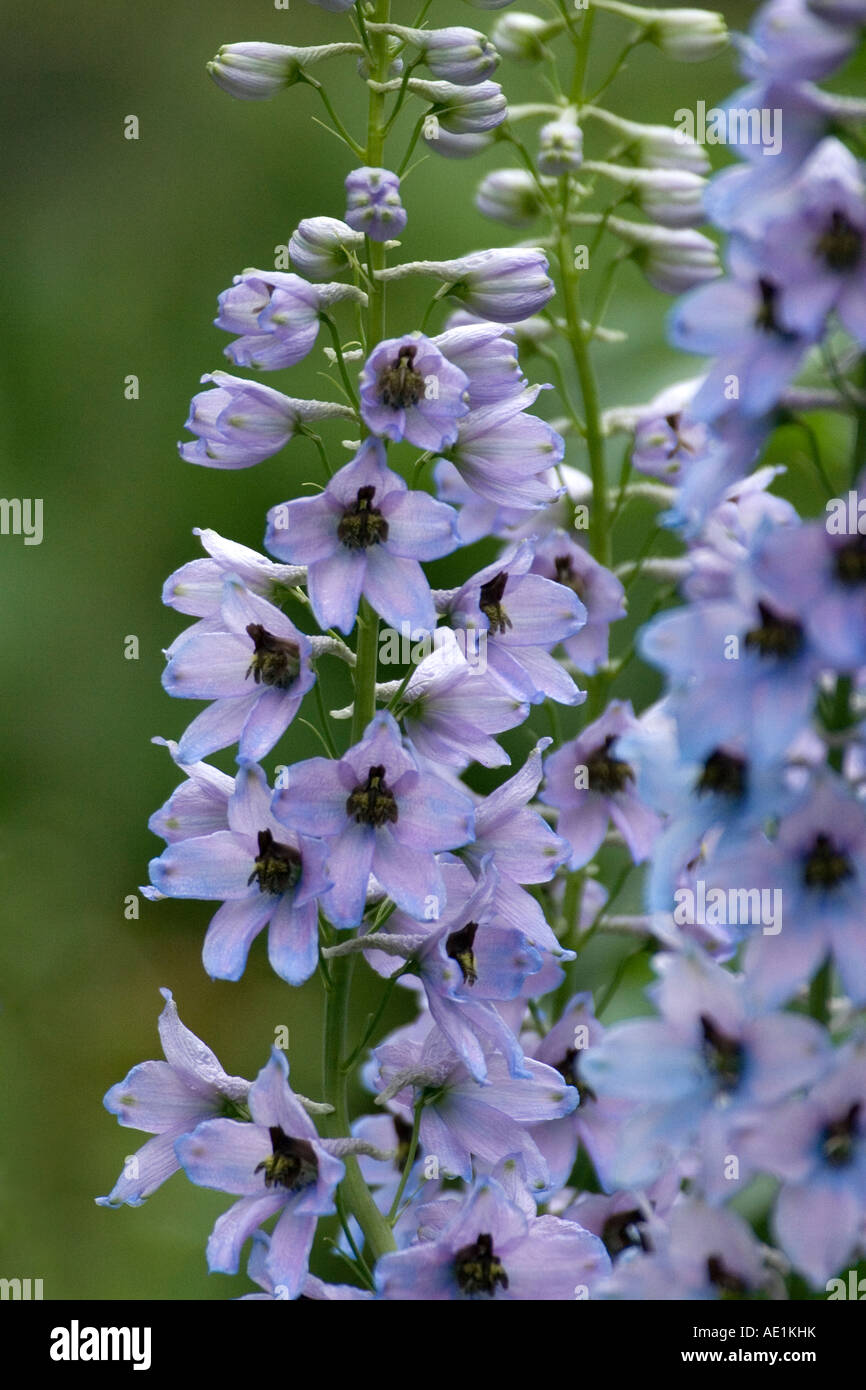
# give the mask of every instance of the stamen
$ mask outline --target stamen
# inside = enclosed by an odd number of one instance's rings
[[[350,794],[346,803],[346,813],[358,823],[379,827],[387,823],[398,823],[398,808],[396,800],[385,780],[385,769],[383,765],[370,766],[366,782],[356,786]]]
[[[251,623],[245,628],[254,645],[254,655],[244,678],[253,675],[255,683],[283,689],[291,688],[300,671],[300,649],[297,643],[274,636],[261,625]]]
[[[455,1255],[455,1263],[457,1282],[461,1291],[470,1295],[484,1293],[491,1296],[495,1294],[498,1285],[507,1290],[509,1286],[508,1277],[503,1266],[494,1253],[492,1237],[489,1233],[480,1233],[474,1243],[461,1248]]]
[[[380,543],[387,541],[389,533],[388,522],[382,515],[380,510],[372,505],[375,489],[372,485],[359,488],[354,506],[345,512],[338,525],[337,532],[338,540],[350,550],[363,550]]]
[[[481,587],[479,605],[481,612],[487,617],[491,632],[503,634],[512,627],[512,623],[501,603],[508,579],[508,571],[501,571]]]
[[[302,871],[302,859],[300,853],[292,847],[275,841],[270,830],[258,831],[258,854],[253,871],[248,880],[248,885],[257,880],[260,891],[280,895],[294,887],[300,879]]]

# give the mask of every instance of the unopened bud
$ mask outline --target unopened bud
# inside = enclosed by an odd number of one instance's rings
[[[361,249],[365,243],[363,233],[356,231],[339,219],[322,216],[302,220],[292,235],[289,244],[289,252],[292,264],[299,274],[314,282],[327,281],[346,271],[351,263],[347,253],[350,248]]]
[[[529,226],[542,213],[543,199],[536,179],[526,170],[510,168],[493,171],[485,176],[478,187],[475,198],[476,207],[484,216],[513,227]]]
[[[543,126],[539,134],[539,144],[538,167],[544,175],[559,176],[574,172],[579,169],[583,159],[583,133],[572,116],[566,115]]]

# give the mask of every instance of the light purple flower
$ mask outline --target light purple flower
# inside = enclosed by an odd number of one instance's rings
[[[445,331],[431,340],[445,357],[464,372],[468,379],[468,404],[473,410],[521,395],[528,383],[520,368],[517,350],[512,329],[497,323],[477,322],[457,323],[452,316]]]
[[[301,1291],[308,1273],[308,1260],[319,1217],[335,1212],[334,1192],[344,1173],[344,1164],[328,1150],[328,1141],[321,1141],[311,1120],[289,1086],[287,1058],[274,1047],[271,1058],[250,1088],[248,1101],[252,1124],[228,1119],[209,1120],[177,1143],[177,1155],[189,1179],[198,1185],[237,1195],[241,1199],[217,1220],[206,1247],[209,1270],[236,1274],[244,1241],[271,1216],[279,1213],[263,1268],[273,1285],[285,1286],[287,1298],[294,1299]]]
[[[722,599],[693,604],[661,614],[644,626],[638,642],[643,657],[667,672],[671,690],[670,710],[676,717],[681,748],[686,758],[703,761],[718,745],[739,741],[755,764],[777,761],[806,726],[815,698],[814,683],[821,665],[795,613],[781,604],[758,595],[748,602]]]
[[[486,1054],[486,1079],[483,1086],[474,1079],[443,1033],[435,1025],[424,1034],[429,1018],[422,1015],[418,1025],[402,1030],[380,1045],[373,1053],[378,1069],[379,1104],[387,1100],[407,1119],[415,1103],[427,1092],[421,1116],[420,1141],[424,1154],[437,1156],[441,1174],[471,1180],[473,1157],[489,1164],[498,1164],[504,1155],[514,1154],[522,1157],[529,1187],[538,1201],[550,1191],[550,1175],[529,1127],[569,1115],[578,1105],[578,1092],[550,1067],[527,1059],[524,1075],[514,1077],[506,1058],[483,1041]]]
[[[652,962],[661,981],[650,990],[662,1017],[632,1019],[613,1026],[581,1058],[581,1076],[599,1099],[629,1103],[633,1110],[623,1129],[609,1173],[617,1186],[645,1185],[656,1180],[671,1163],[690,1150],[696,1156],[688,1168],[694,1183],[709,1200],[721,1202],[756,1173],[748,1165],[738,1138],[743,1127],[755,1123],[772,1124],[772,1107],[796,1094],[826,1072],[833,1052],[827,1032],[811,1018],[782,1013],[766,1013],[750,999],[747,980],[722,968],[697,949],[681,954],[664,953]],[[731,1176],[727,1159],[741,1153],[738,1179]]]
[[[234,575],[241,579],[248,590],[272,602],[279,602],[290,589],[304,582],[306,575],[302,567],[277,564],[258,552],[222,536],[212,529],[192,528],[209,557],[188,562],[170,575],[163,588],[162,602],[180,612],[212,621],[211,630],[219,630],[220,611],[224,595],[224,582],[227,576]]]
[[[526,412],[534,402],[541,387],[533,386],[522,392],[474,410],[459,422],[456,441],[446,454],[470,488],[481,497],[504,507],[530,509],[544,507],[555,501],[562,489],[552,485],[547,475],[551,469],[562,461],[565,447],[563,438],[545,421]]]
[[[245,762],[239,769],[233,794],[227,804],[228,828],[174,842],[149,865],[151,881],[164,896],[223,901],[206,932],[203,954],[205,969],[212,978],[238,980],[243,975],[251,942],[268,925],[268,956],[275,973],[292,985],[302,984],[314,972],[318,959],[318,902],[332,886],[325,844],[307,834],[290,832],[271,815],[271,794],[262,768]]]
[[[579,631],[565,639],[562,644],[568,657],[580,670],[592,676],[608,661],[609,625],[626,616],[623,585],[614,573],[600,564],[564,530],[558,529],[542,537],[536,545],[531,571],[573,590],[585,607],[586,621]]]
[[[289,768],[285,787],[274,796],[273,811],[278,821],[328,841],[328,866],[334,885],[323,907],[338,927],[357,926],[363,914],[371,872],[395,903],[416,918],[429,920],[431,903],[441,910],[445,900],[445,885],[434,854],[464,846],[474,835],[474,814],[468,795],[426,769],[422,769],[391,715],[381,710],[368,726],[363,739],[338,760],[315,758]]]
[[[311,352],[319,331],[321,314],[333,303],[346,298],[364,298],[355,287],[336,283],[316,286],[292,273],[251,269],[235,277],[232,287],[220,294],[216,325],[228,332],[240,335],[224,352],[236,365],[271,370],[292,366]]]
[[[749,937],[743,963],[753,993],[768,1009],[788,1000],[802,983],[812,977],[828,954],[832,956],[848,995],[858,1006],[866,1002],[866,926],[863,914],[863,895],[866,882],[866,809],[841,780],[826,772],[802,794],[799,804],[781,819],[771,840],[765,833],[751,833],[747,839],[724,842],[701,870],[708,889],[747,886],[751,889],[774,890],[781,894],[782,911],[781,931],[771,935],[754,926],[737,934]]]
[[[505,691],[497,680],[486,672],[485,632],[465,632],[460,643],[447,627],[436,629],[434,651],[415,666],[395,713],[419,755],[434,765],[438,763],[461,770],[474,760],[487,768],[507,765],[511,760],[492,736],[520,725],[528,715],[528,703]]]
[[[361,411],[363,419],[373,433],[395,441],[406,439],[420,448],[436,452],[453,443],[457,436],[457,421],[468,412],[467,390],[468,379],[465,373],[446,358],[432,340],[416,332],[379,343],[367,359],[360,380]]]
[[[815,1289],[825,1289],[827,1280],[863,1254],[866,1213],[866,1048],[861,1034],[840,1049],[832,1073],[824,1076],[805,1098],[790,1100],[776,1108],[763,1124],[755,1123],[742,1139],[751,1163],[782,1180],[771,1225],[782,1248]]]
[[[315,678],[311,663],[312,648],[308,638],[277,608],[248,590],[237,576],[230,575],[225,579],[220,615],[221,631],[213,631],[210,623],[195,624],[173,644],[163,676],[163,687],[173,696],[214,702],[189,725],[179,744],[179,761],[189,764],[238,740],[238,757],[255,761],[270,751],[292,721]]]
[[[404,480],[386,466],[384,448],[379,440],[367,439],[353,460],[335,474],[322,494],[281,504],[268,512],[267,548],[279,558],[308,565],[307,590],[317,620],[322,628],[336,627],[347,633],[353,629],[362,592],[386,622],[399,630],[408,622],[411,632],[433,630],[437,621],[429,587],[419,562],[444,556],[457,546],[454,510],[423,492],[409,490]]]
[[[289,1298],[287,1285],[276,1284],[268,1268],[271,1237],[259,1229],[253,1235],[252,1247],[247,1266],[248,1277],[260,1286],[264,1292],[242,1295],[239,1301],[260,1301],[283,1300]],[[302,1299],[317,1301],[367,1301],[374,1297],[372,1292],[355,1286],[328,1283],[308,1273],[297,1296]]]
[[[494,1004],[519,995],[527,978],[537,974],[543,964],[541,955],[528,941],[524,933],[503,922],[497,912],[495,897],[498,875],[490,862],[476,882],[465,865],[443,862],[442,873],[446,888],[446,909],[423,925],[397,910],[374,935],[383,949],[368,948],[368,961],[383,975],[392,975],[402,960],[413,962],[413,976],[420,979],[432,1018],[476,1081],[483,1082],[487,1076],[487,1052],[496,1047],[507,1059],[512,1076],[526,1076],[522,1050]]]
[[[436,1238],[384,1256],[377,1265],[376,1278],[381,1299],[434,1301],[486,1299],[498,1301],[574,1300],[577,1288],[594,1289],[609,1269],[609,1258],[601,1241],[576,1224],[553,1217],[529,1218],[520,1207],[511,1202],[496,1180],[480,1179]]]
[[[534,556],[532,543],[524,540],[467,580],[458,590],[437,594],[437,605],[447,616],[449,624],[456,629],[486,633],[485,649],[488,669],[515,698],[537,704],[546,697],[568,705],[581,703],[585,697],[549,650],[576,634],[586,623],[586,608],[574,589],[532,572]]]
[[[123,1173],[108,1196],[95,1199],[100,1206],[139,1205],[179,1168],[174,1146],[177,1139],[195,1129],[200,1122],[227,1113],[242,1113],[251,1083],[226,1074],[212,1051],[181,1022],[170,990],[160,990],[166,1002],[157,1024],[166,1061],[148,1061],[135,1066],[123,1081],[112,1087],[103,1099],[106,1110],[116,1115],[120,1124],[155,1135],[137,1153],[126,1159]]]
[[[171,795],[164,805],[150,817],[147,828],[170,844],[191,837],[205,835],[228,828],[228,803],[234,791],[234,778],[202,761],[187,765],[179,762],[177,743],[156,737],[151,742],[167,747],[172,757],[187,775],[186,779]]]
[[[693,290],[676,305],[669,321],[669,340],[682,351],[712,355],[716,358],[691,403],[689,412],[698,420],[712,420],[729,409],[734,388],[739,410],[749,418],[760,417],[775,407],[783,391],[798,370],[815,335],[807,336],[790,330],[780,321],[778,304],[781,285],[775,278],[760,276],[750,281],[727,278]]]
[[[645,1301],[705,1301],[744,1297],[781,1297],[780,1280],[765,1260],[765,1250],[746,1221],[734,1210],[713,1208],[693,1197],[683,1197],[672,1209],[665,1228],[654,1222],[652,1230],[652,1247],[649,1251],[629,1250],[616,1262],[611,1278],[601,1286],[598,1296],[603,1299]]]
[[[542,754],[552,740],[541,739],[519,771],[478,803],[475,814],[475,839],[460,855],[478,877],[489,854],[498,872],[494,893],[496,910],[502,919],[523,932],[534,945],[564,959],[572,959],[571,954],[564,951],[546,920],[539,902],[521,885],[548,882],[568,857],[569,844],[551,829],[541,815],[529,804],[536,795],[542,776]]]
[[[772,277],[778,286],[777,311],[782,325],[811,339],[821,336],[828,314],[834,310],[842,324],[861,345],[866,347],[866,187],[862,165],[839,139],[831,136],[818,145],[766,219],[762,239],[745,247],[745,255],[760,274]]]
[[[202,376],[202,382],[214,382],[215,389],[199,393],[193,397],[186,428],[199,437],[195,440],[178,443],[180,456],[187,462],[217,469],[238,469],[252,466],[275,454],[308,423],[334,418],[354,418],[354,413],[349,407],[335,403],[291,398],[265,385],[218,371]]]
[[[634,773],[630,766],[617,756],[616,744],[619,736],[636,727],[630,702],[612,701],[603,715],[546,760],[545,767],[545,786],[540,800],[559,809],[558,831],[571,846],[570,869],[575,870],[586,865],[602,844],[610,820],[621,833],[635,862],[642,862],[649,854],[660,826],[658,815],[639,800],[634,788]]]
[[[828,22],[804,0],[770,0],[759,8],[752,25],[749,36],[741,41],[744,70],[749,76],[780,79],[820,79],[830,74],[844,62],[857,44],[857,28]]]
[[[352,171],[345,179],[347,198],[346,221],[351,228],[368,236],[374,241],[383,242],[400,235],[405,228],[408,218],[400,199],[400,178],[388,169],[363,167]]]

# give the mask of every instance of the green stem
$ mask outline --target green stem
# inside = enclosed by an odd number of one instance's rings
[[[375,1032],[385,1012],[392,995],[396,980],[403,971],[399,971],[389,978],[376,1011],[371,1015],[360,1042],[341,1066],[341,1070],[346,1074],[350,1073]]]
[[[356,653],[357,662],[354,671],[354,708],[352,726],[352,743],[359,742],[375,712],[375,693],[378,659],[378,617],[366,600],[362,599],[359,607],[358,620],[358,633]]]
[[[352,406],[357,411],[359,407],[358,397],[350,379],[346,365],[339,333],[336,324],[328,314],[322,313],[319,318],[327,325],[332,341],[339,371],[345,391]]]
[[[323,1086],[325,1099],[333,1108],[333,1112],[324,1118],[324,1127],[329,1137],[346,1137],[350,1132],[346,1077],[340,1065],[344,1050],[348,1019],[348,1008],[354,957],[350,955],[331,959],[331,991],[326,995],[323,1064]],[[376,1205],[364,1179],[355,1155],[347,1155],[344,1160],[345,1176],[340,1186],[340,1192],[348,1211],[357,1219],[375,1260],[396,1247],[390,1227]]]
[[[346,128],[333,105],[324,86],[317,80],[306,75],[300,80],[313,87],[318,93],[335,127],[335,131],[351,151],[358,158],[363,158],[364,152],[360,146],[353,138]]]
[[[419,1099],[415,1104],[413,1128],[406,1159],[398,1187],[389,1212],[388,1220],[392,1225],[395,1221],[410,1173],[414,1164],[419,1141],[421,1117],[424,1105],[423,1099]]]
[[[317,671],[317,676],[315,684],[315,694],[319,715],[322,722],[322,735],[327,748],[332,758],[336,759],[338,755],[329,723],[321,685],[321,679]]]
[[[351,1133],[347,1091],[348,1080],[342,1064],[347,1052],[346,1040],[354,956],[349,955],[331,960],[331,989],[326,999],[323,1054],[325,1098],[335,1109],[326,1119],[327,1133],[333,1137],[343,1137]],[[361,601],[358,616],[357,660],[353,674],[354,686],[352,741],[358,743],[375,710],[375,691],[377,672],[378,618],[365,599]],[[374,1260],[397,1247],[389,1225],[377,1207],[354,1156],[345,1157],[345,1175],[340,1190],[348,1212],[358,1220]],[[385,287],[373,273],[385,265],[385,244],[367,240],[367,263],[370,280],[366,321],[368,346],[385,337]],[[385,95],[369,89],[367,145],[364,154],[367,166],[384,167]],[[368,33],[374,80],[385,81],[388,64],[387,36],[380,32]],[[389,22],[390,0],[376,0],[373,19],[380,24]]]
[[[581,391],[592,486],[589,537],[591,554],[603,565],[609,566],[611,558],[608,518],[607,485],[604,452],[604,442],[601,430],[601,411],[600,400],[587,338],[581,325],[579,277],[575,269],[567,221],[567,202],[565,198],[560,220],[557,250],[568,333],[568,339]]]

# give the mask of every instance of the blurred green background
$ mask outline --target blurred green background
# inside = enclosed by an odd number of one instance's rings
[[[161,653],[185,621],[159,602],[164,577],[200,552],[191,528],[205,525],[259,548],[265,510],[320,474],[308,441],[247,472],[214,472],[182,464],[174,449],[201,373],[222,366],[226,337],[212,326],[216,295],[246,265],[267,265],[303,215],[342,214],[346,151],[309,117],[321,114],[313,91],[299,86],[269,104],[236,103],[209,82],[203,65],[221,43],[255,38],[302,45],[347,36],[348,22],[295,0],[285,12],[264,0],[79,0],[6,0],[5,233],[9,240],[3,298],[3,495],[44,499],[44,542],[27,548],[20,537],[0,536],[3,607],[4,924],[0,978],[2,1077],[0,1276],[43,1278],[46,1298],[221,1298],[248,1290],[247,1279],[207,1275],[203,1247],[213,1221],[230,1200],[174,1178],[140,1210],[95,1207],[140,1139],[102,1110],[102,1096],[135,1062],[160,1055],[156,1030],[162,984],[173,989],[183,1020],[213,1047],[229,1071],[253,1077],[265,1060],[277,1025],[289,1026],[293,1084],[305,1094],[319,1095],[321,1012],[317,981],[295,992],[270,974],[260,938],[241,984],[210,982],[199,962],[208,904],[142,903],[138,921],[124,918],[124,898],[147,880],[147,860],[160,849],[145,821],[181,779],[151,735],[177,737],[199,707],[171,701],[160,689]],[[471,163],[429,158],[403,189],[411,221],[403,240],[406,257],[444,257],[511,239],[474,212],[471,194],[482,171],[513,160],[496,150]],[[630,342],[597,352],[605,405],[640,400],[693,367],[664,347],[662,322],[667,303],[626,270],[607,319],[631,332]],[[632,118],[671,122],[676,107],[718,102],[734,85],[732,61],[677,68],[649,49],[639,50],[610,92],[610,105]],[[319,69],[352,129],[362,134],[364,94],[350,59]],[[324,394],[319,351],[292,372],[266,378],[296,396]],[[511,98],[539,96],[537,72],[504,63],[499,74]],[[434,8],[432,20],[483,26],[494,16],[455,2]],[[311,733],[296,723],[281,756],[293,760],[319,751]],[[454,583],[477,566],[472,556],[439,564],[434,581]],[[599,73],[610,63],[621,26],[600,24]],[[358,1023],[369,1006],[373,977],[359,965]],[[340,1264],[319,1251],[318,1270],[339,1279]],[[390,324],[395,333],[413,326],[416,301],[406,298],[406,320]],[[124,140],[124,117],[139,118],[140,139]],[[140,378],[140,399],[123,398],[128,373]],[[743,25],[749,7],[727,6],[729,23]],[[508,745],[522,756],[533,740],[523,731]],[[139,660],[123,658],[129,635],[139,640]],[[338,682],[327,689],[329,705],[345,702]],[[397,2],[394,17],[411,24],[414,11]],[[647,523],[637,514],[631,553]],[[398,1000],[390,1020],[408,1016]]]

